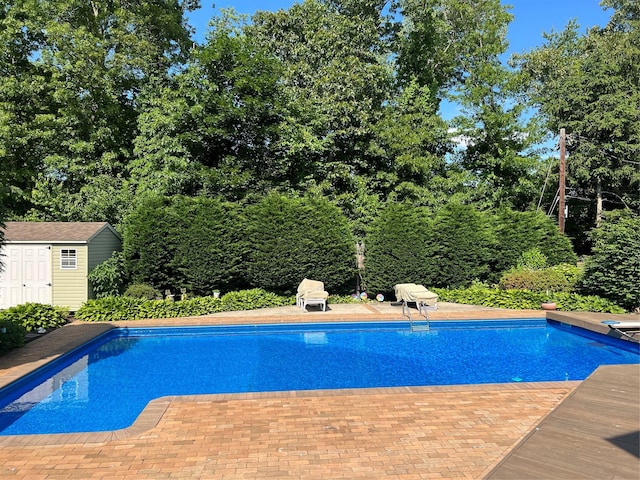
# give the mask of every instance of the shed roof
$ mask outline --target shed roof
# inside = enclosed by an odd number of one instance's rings
[[[5,222],[4,237],[5,242],[30,242],[34,243],[57,242],[66,242],[81,243],[88,242],[98,233],[106,228],[113,232],[113,234],[119,237],[118,233],[106,222]]]

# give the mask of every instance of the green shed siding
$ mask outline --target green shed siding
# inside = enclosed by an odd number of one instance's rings
[[[89,249],[88,270],[89,272],[98,265],[111,257],[114,251],[121,251],[121,240],[110,230],[105,228],[90,240]]]
[[[88,246],[76,244],[59,244],[52,247],[52,282],[53,286],[52,297],[52,304],[67,307],[72,311],[79,309],[88,297],[88,282],[87,278],[88,268]],[[67,249],[77,250],[77,268],[73,269],[61,269],[61,251]]]

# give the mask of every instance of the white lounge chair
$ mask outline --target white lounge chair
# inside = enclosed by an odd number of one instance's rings
[[[308,305],[320,305],[323,312],[326,311],[326,304],[329,294],[325,291],[323,282],[307,279],[305,277],[298,287],[296,298],[296,305],[301,307],[304,312]]]
[[[408,303],[415,303],[418,310],[427,320],[428,318],[428,312],[437,310],[438,295],[436,293],[429,291],[426,287],[412,283],[405,283],[403,284],[396,284],[394,287],[396,300],[402,303],[403,311],[403,315],[404,317],[406,307],[408,319],[411,319],[410,309],[409,311]]]
[[[635,335],[640,334],[640,321],[626,321],[610,320],[606,320],[601,322],[622,336],[624,336],[630,339],[635,340]]]

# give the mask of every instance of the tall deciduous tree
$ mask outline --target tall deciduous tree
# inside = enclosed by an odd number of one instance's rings
[[[457,151],[457,161],[475,177],[475,201],[486,208],[497,207],[504,205],[524,210],[530,207],[540,188],[537,174],[538,160],[529,150],[535,142],[540,140],[536,121],[526,109],[526,105],[518,101],[517,94],[521,90],[522,76],[506,67],[501,58],[507,50],[507,29],[512,17],[498,0],[486,0],[481,3],[483,8],[473,14],[477,27],[471,39],[477,43],[472,55],[462,58],[463,76],[451,88],[449,96],[461,106],[461,114],[453,120],[454,133],[465,145]]]
[[[464,176],[455,166],[446,162],[446,156],[451,150],[447,124],[437,113],[437,105],[430,93],[428,87],[421,86],[414,80],[402,88],[396,99],[389,101],[385,106],[382,117],[373,128],[374,137],[371,141],[369,155],[371,165],[376,172],[369,183],[369,188],[383,198],[402,201],[409,201],[414,204],[434,207],[444,204],[453,196],[464,196],[462,185]]]
[[[242,32],[242,19],[229,10],[213,21],[205,45],[192,51],[191,61],[185,69],[173,77],[167,86],[149,88],[142,97],[139,122],[140,133],[136,139],[136,157],[131,164],[131,182],[138,193],[153,192],[169,195],[178,193],[187,195],[216,194],[235,201],[251,195],[264,193],[275,187],[285,188],[289,178],[288,168],[277,148],[284,108],[280,84],[280,66],[277,60],[267,54]]]
[[[368,178],[373,175],[365,153],[371,134],[371,127],[379,118],[383,103],[388,99],[392,75],[381,40],[381,21],[377,11],[358,7],[359,2],[352,2],[345,8],[317,0],[307,0],[300,4],[294,4],[288,11],[258,12],[253,18],[253,25],[246,31],[283,63],[282,84],[289,99],[290,113],[279,147],[285,151],[292,168],[297,174],[297,186],[302,189],[315,188],[340,202],[348,203],[356,197],[358,176]]]
[[[2,80],[3,90],[21,81],[20,72],[30,74],[27,95],[36,100],[26,116],[7,118],[7,126],[18,125],[23,135],[14,145],[21,143],[39,170],[30,200],[36,207],[35,216],[62,219],[90,220],[97,219],[114,221],[112,204],[102,208],[102,199],[116,197],[121,193],[122,177],[131,154],[133,137],[136,133],[136,100],[140,90],[152,76],[164,76],[183,59],[185,48],[192,45],[183,13],[198,6],[198,2],[173,0],[132,2],[114,1],[47,0],[38,2],[19,0],[3,10],[3,22],[13,28],[4,33],[8,42],[0,48],[20,59],[20,68]]]
[[[545,118],[549,129],[556,132],[565,127],[568,136],[567,187],[581,197],[590,198],[596,205],[596,223],[601,220],[603,208],[618,208],[626,206],[640,212],[640,171],[638,160],[640,149],[640,35],[640,5],[632,0],[605,0],[602,4],[615,10],[608,25],[603,28],[595,27],[580,35],[577,24],[572,21],[563,31],[546,35],[546,43],[541,47],[519,57],[519,65],[531,79],[530,96]]]
[[[52,117],[48,111],[46,98],[50,95],[52,89],[48,86],[51,74],[31,60],[33,55],[39,49],[44,37],[39,18],[44,14],[40,2],[5,1],[0,8],[0,214],[0,219],[5,215],[19,215],[29,208],[29,200],[34,178],[41,167],[41,158],[47,153],[47,145],[55,135],[52,129]]]

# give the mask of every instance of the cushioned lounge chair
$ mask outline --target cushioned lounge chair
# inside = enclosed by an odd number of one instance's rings
[[[418,310],[427,320],[428,318],[428,312],[437,310],[438,295],[435,293],[430,291],[422,285],[411,283],[405,283],[403,284],[396,284],[394,287],[396,300],[402,303],[403,311],[403,315],[404,317],[406,307],[408,319],[411,319],[410,310],[408,304],[411,303],[415,303]]]
[[[324,289],[324,284],[320,281],[311,280],[305,278],[298,287],[296,298],[296,305],[301,307],[304,312],[308,305],[320,305],[323,312],[326,311],[326,302],[329,295]]]
[[[601,322],[622,336],[624,336],[631,339],[636,340],[635,335],[640,334],[640,321],[624,321],[610,320],[606,320]]]

